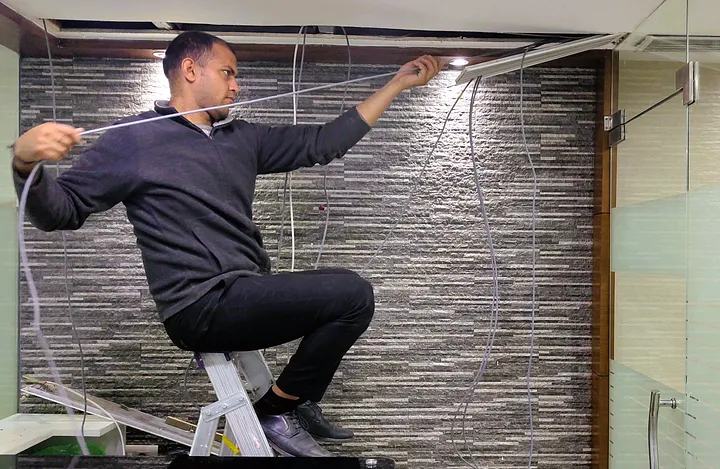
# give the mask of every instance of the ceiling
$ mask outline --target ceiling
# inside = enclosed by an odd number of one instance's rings
[[[240,60],[284,60],[298,40],[297,32],[300,25],[313,25],[307,32],[309,60],[327,61],[344,60],[345,39],[340,26],[346,27],[357,60],[369,63],[401,63],[419,53],[446,55],[483,56],[520,49],[540,39],[556,42],[585,35],[636,32],[620,47],[651,53],[640,55],[671,59],[684,52],[685,10],[690,12],[691,49],[720,53],[720,0],[512,0],[307,0],[303,1],[281,0],[244,1],[228,0],[179,1],[175,0],[125,0],[121,1],[71,0],[52,2],[45,0],[0,0],[0,14],[13,19],[27,34],[21,43],[27,56],[45,54],[41,19],[47,19],[53,47],[59,56],[89,56],[151,57],[154,50],[161,50],[180,31],[194,29],[210,31],[231,43]]]
[[[661,4],[662,0],[446,0],[307,0],[303,1],[281,0],[265,0],[257,2],[230,0],[211,0],[179,2],[175,0],[126,0],[122,1],[72,0],[55,1],[41,0],[1,0],[9,7],[26,17],[60,20],[78,20],[142,22],[194,23],[218,25],[298,26],[304,24],[327,26],[337,25],[370,28],[391,28],[407,30],[503,33],[608,33],[632,31]]]

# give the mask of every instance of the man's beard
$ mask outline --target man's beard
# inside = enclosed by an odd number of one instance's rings
[[[214,110],[209,112],[210,119],[212,123],[218,122],[226,119],[229,115],[229,109],[221,109],[219,110]]]

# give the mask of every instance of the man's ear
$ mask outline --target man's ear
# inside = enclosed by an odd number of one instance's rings
[[[181,69],[182,75],[186,81],[190,82],[190,83],[194,82],[199,74],[198,65],[192,58],[185,58],[181,63]]]

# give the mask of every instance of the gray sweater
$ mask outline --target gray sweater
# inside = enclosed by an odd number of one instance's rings
[[[273,126],[228,119],[213,126],[210,136],[182,116],[107,131],[82,155],[75,160],[73,166],[55,179],[41,167],[30,189],[27,204],[27,216],[34,226],[44,231],[79,229],[91,213],[107,210],[123,202],[137,239],[150,289],[162,321],[195,302],[221,280],[243,276],[270,274],[270,259],[264,248],[260,231],[251,218],[256,175],[281,172],[327,163],[342,156],[371,129],[354,107],[341,116],[324,125]],[[120,123],[177,112],[166,103],[157,102],[153,111],[124,119]],[[15,186],[19,197],[26,179],[14,172]]]

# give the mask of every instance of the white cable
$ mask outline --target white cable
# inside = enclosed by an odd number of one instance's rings
[[[328,84],[304,89],[296,92],[287,92],[244,101],[236,102],[231,104],[208,107],[162,115],[154,117],[110,125],[94,129],[86,130],[78,134],[81,136],[142,124],[201,112],[238,107],[251,104],[312,92],[331,88],[343,85],[360,82],[397,75],[400,71],[394,71],[380,74],[357,78],[341,82]],[[407,73],[419,71],[418,67],[411,69],[405,70],[401,73]]]
[[[25,208],[30,185],[26,183],[21,194],[18,218],[18,241],[23,270],[27,280],[34,312],[33,325],[39,344],[43,351],[50,368],[52,379],[58,386],[62,386],[61,379],[51,351],[42,331],[40,324],[40,315],[39,298],[35,284],[30,270],[24,236],[24,222]],[[65,406],[67,412],[70,417],[75,435],[83,455],[89,455],[89,452],[86,441],[82,433],[82,427],[78,425],[75,419],[75,413],[71,407]],[[31,180],[39,169],[39,165],[35,165],[27,180]],[[67,399],[67,394],[62,395]]]
[[[277,260],[279,261],[282,240],[282,236],[284,232],[284,216],[285,194],[288,193],[289,197],[290,218],[291,232],[291,265],[290,272],[294,272],[295,268],[295,241],[293,197],[292,186],[292,175],[289,171],[285,177],[285,184],[283,192],[283,205],[281,211],[282,215],[281,230],[281,234],[278,246]],[[293,125],[297,125],[298,96],[296,88],[296,72],[297,56],[300,40],[300,35],[302,35],[303,41],[303,52],[301,62],[301,68],[304,60],[305,44],[306,32],[304,34],[305,26],[301,26],[298,35],[298,40],[295,46],[293,58],[292,76],[293,118]],[[289,364],[290,358],[290,342],[285,345],[287,356],[287,364]]]
[[[304,56],[305,40],[305,34],[303,33],[306,27],[301,25],[298,35],[298,40],[295,45],[293,58],[292,81],[293,107],[293,125],[297,125],[298,97],[296,87],[296,73],[297,55],[299,47],[300,35],[303,35],[303,54]],[[292,183],[292,174],[288,173],[287,182],[288,180],[289,203],[290,213],[291,237],[291,272],[295,272],[295,236],[294,213]]]
[[[295,268],[295,237],[294,214],[293,200],[292,187],[292,174],[289,174],[288,181],[289,206],[290,212],[291,238],[291,263],[290,272],[294,272]]]
[[[87,396],[76,391],[64,385],[50,382],[45,382],[44,385],[54,384],[65,391],[69,392],[83,399],[86,403],[90,403],[105,414],[115,425],[121,441],[122,455],[126,456],[126,448],[125,441],[121,427],[115,418],[105,409],[93,400],[86,397]],[[21,391],[27,393],[25,394],[34,395],[26,388],[22,388]],[[67,400],[67,396],[64,396]]]
[[[393,235],[400,223],[405,218],[407,210],[411,204],[412,196],[416,194],[419,184],[423,177],[429,164],[432,160],[436,149],[443,135],[451,114],[472,81],[469,81],[465,86],[456,99],[447,114],[443,123],[441,130],[421,168],[420,172],[414,181],[408,194],[407,200],[405,204],[401,209],[400,214],[395,221],[383,240],[381,244],[362,268],[360,275],[364,275],[367,269],[377,257],[379,253],[383,250],[389,240]]]
[[[524,63],[526,55],[530,48],[528,48],[522,56],[520,68],[520,111],[521,129],[523,144],[532,173],[533,181],[532,210],[532,295],[531,318],[530,350],[529,355],[527,377],[526,376],[529,416],[530,440],[528,460],[528,469],[532,469],[532,462],[534,443],[534,434],[533,411],[531,385],[532,366],[534,350],[535,328],[536,292],[536,208],[537,186],[537,177],[527,141],[524,114]]]
[[[30,184],[26,183],[21,194],[18,218],[18,241],[23,270],[26,277],[34,310],[33,329],[35,330],[37,339],[49,365],[53,382],[57,385],[61,387],[61,396],[67,400],[67,396],[64,391],[60,376],[51,351],[40,327],[40,314],[39,299],[37,291],[29,265],[23,230],[25,214],[25,210]],[[70,417],[75,435],[84,456],[90,454],[85,439],[82,435],[80,426],[75,420],[75,414],[73,410],[70,406],[65,406],[67,412]],[[41,166],[36,164],[27,179],[31,181]]]
[[[317,271],[321,258],[326,241],[330,217],[330,205],[329,194],[327,188],[327,178],[329,171],[329,165],[326,165],[323,171],[323,190],[325,197],[325,205],[324,209],[325,213],[325,220],[323,233],[316,261],[314,267]],[[350,80],[351,68],[352,67],[351,52],[349,37],[344,27],[340,26],[341,29],[345,37],[347,46],[348,62],[347,75],[346,80]],[[344,111],[345,103],[349,86],[346,83],[340,108],[340,116]]]
[[[491,355],[496,335],[499,316],[499,280],[496,256],[489,219],[485,206],[484,198],[479,179],[473,136],[473,112],[475,97],[480,83],[479,79],[475,79],[475,83],[470,102],[468,132],[476,191],[480,205],[480,211],[484,222],[491,261],[491,270],[493,278],[490,329],[481,365],[469,389],[465,399],[460,405],[454,415],[450,433],[453,434],[455,421],[460,408],[464,405],[462,423],[462,435],[473,463],[471,463],[461,456],[462,460],[471,467],[478,469],[477,464],[469,447],[465,433],[465,425],[467,410],[470,402],[479,382],[485,371]],[[453,437],[452,442],[456,452],[455,442]]]
[[[64,274],[64,283],[68,309],[69,318],[71,323],[71,328],[79,349],[81,372],[81,382],[83,394],[86,399],[87,393],[85,375],[85,363],[82,345],[75,323],[70,292],[68,272],[68,260],[67,239],[65,231],[61,231],[63,248]],[[49,36],[45,19],[42,19],[43,25],[51,79],[52,113],[54,123],[57,123],[56,88],[53,61],[49,40]],[[83,418],[81,424],[81,435],[85,438],[85,427],[87,412],[87,399],[84,403]],[[56,164],[56,175],[60,176],[60,165],[58,161]]]
[[[284,183],[283,186],[282,203],[280,212],[281,214],[281,219],[279,239],[278,241],[276,253],[276,273],[279,273],[280,269],[280,261],[282,248],[283,244],[285,223],[285,208],[287,197],[287,193],[289,178],[290,173],[285,173]]]

